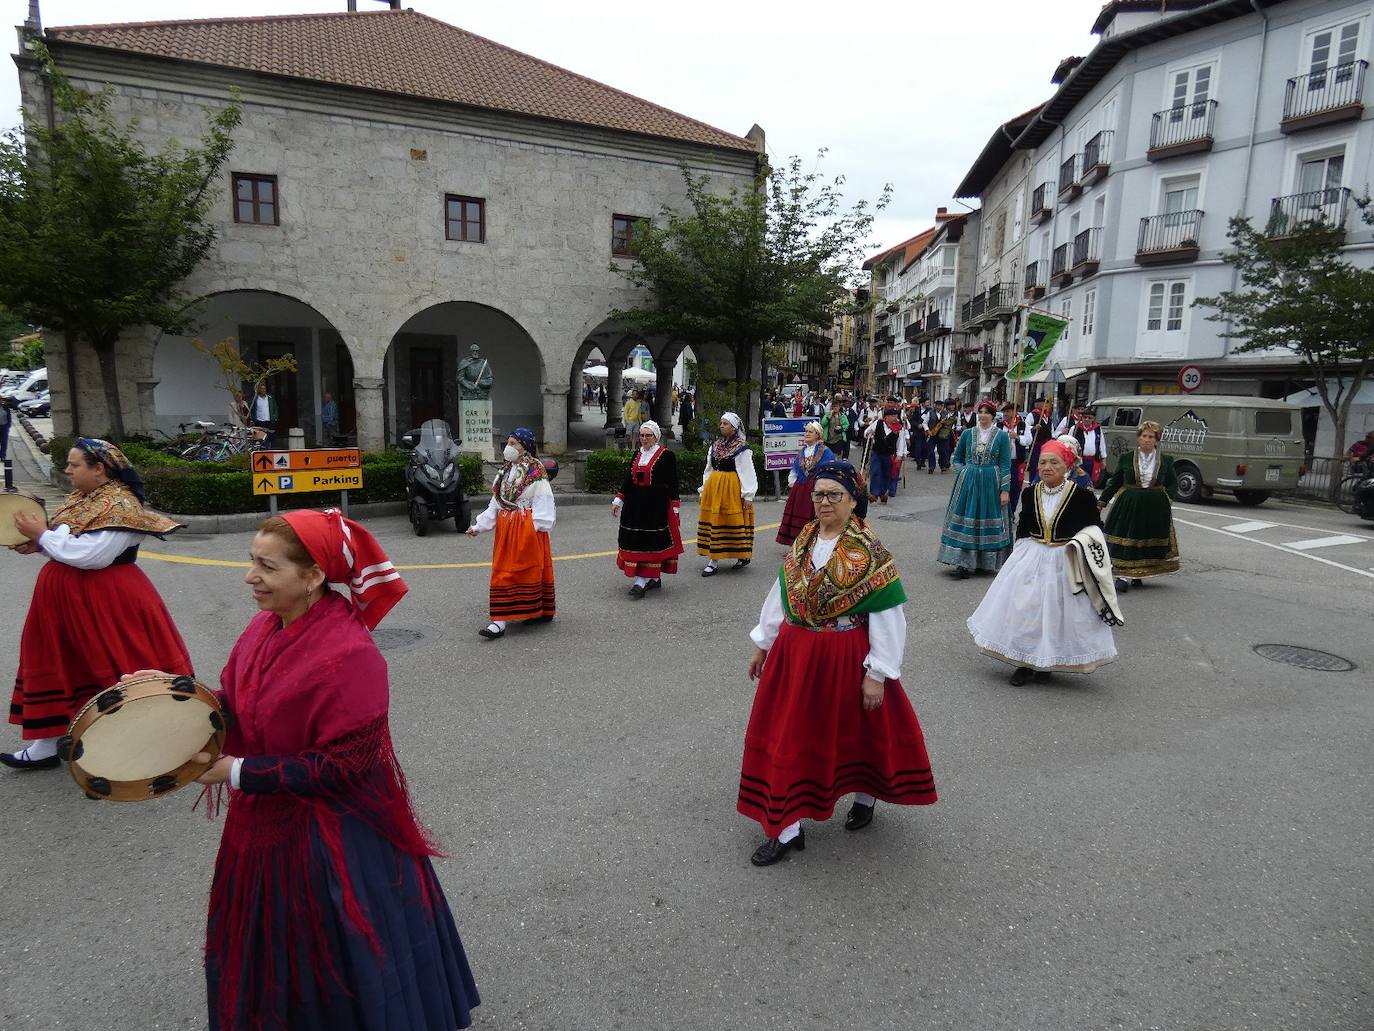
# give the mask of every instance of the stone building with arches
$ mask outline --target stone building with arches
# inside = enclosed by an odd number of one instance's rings
[[[78,86],[111,89],[115,115],[133,121],[150,147],[198,139],[210,114],[239,92],[244,116],[212,207],[219,238],[186,287],[200,298],[197,337],[211,343],[231,336],[251,360],[292,353],[300,372],[273,381],[283,426],[301,426],[310,442],[320,438],[319,408],[324,391],[340,402],[340,423],[365,449],[385,446],[425,417],[457,418],[456,365],[473,341],[493,363],[495,427],[531,426],[549,451],[565,449],[569,422],[582,418],[580,369],[594,353],[611,362],[610,396],[619,397],[619,364],[637,343],[649,347],[662,377],[670,376],[683,342],[638,337],[608,320],[609,313],[644,301],[615,268],[632,261],[637,221],[685,203],[683,167],[725,188],[751,186],[763,151],[762,129],[736,136],[411,10],[21,29],[20,79],[25,108],[39,117],[48,103],[38,65],[22,48],[40,34],[58,67]],[[147,328],[127,333],[119,343],[120,393],[127,432],[169,432],[192,418],[227,419],[228,403],[211,362],[186,338]],[[58,340],[49,348],[55,430],[103,431],[109,419],[94,352]]]

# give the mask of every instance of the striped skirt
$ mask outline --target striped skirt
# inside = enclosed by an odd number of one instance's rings
[[[746,509],[743,505],[739,478],[737,472],[713,470],[707,481],[701,496],[697,543],[698,554],[713,559],[752,559],[755,529],[754,511],[752,506]]]
[[[531,510],[522,508],[515,511],[503,511],[497,516],[490,587],[490,616],[491,620],[514,621],[555,616],[555,592],[550,540],[548,532],[535,529]]]

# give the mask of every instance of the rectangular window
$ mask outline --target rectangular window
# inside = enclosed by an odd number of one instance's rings
[[[1095,311],[1096,289],[1091,289],[1086,292],[1084,299],[1084,307],[1082,321],[1082,337],[1087,338],[1093,336],[1095,325]]]
[[[1336,81],[1347,81],[1354,72],[1349,66],[1356,60],[1359,44],[1360,22],[1352,22],[1336,28],[1320,31],[1311,36],[1311,57],[1308,90],[1317,90],[1326,88],[1326,77],[1323,73],[1330,67],[1337,68]]]
[[[1146,332],[1155,332],[1161,330],[1166,283],[1157,282],[1150,285],[1149,299],[1147,311]]]
[[[485,199],[448,194],[445,198],[445,222],[446,240],[479,243],[485,243]]]
[[[1024,225],[1024,203],[1025,197],[1024,186],[1019,188],[1015,197],[1013,219],[1012,242],[1018,242],[1022,237]]]
[[[1257,434],[1268,436],[1284,436],[1292,433],[1291,413],[1284,411],[1261,411],[1255,413],[1255,430]]]
[[[1156,280],[1148,284],[1144,300],[1144,326],[1137,339],[1137,356],[1180,357],[1186,350],[1188,331],[1186,314],[1189,301],[1190,284],[1188,279]]]
[[[643,225],[648,221],[641,216],[634,216],[615,214],[612,219],[612,255],[620,257],[635,257],[638,251],[637,234],[642,232]]]
[[[1183,314],[1185,305],[1186,283],[1182,281],[1175,281],[1170,284],[1169,299],[1166,322],[1166,332],[1179,332],[1183,327]]]
[[[1141,420],[1142,408],[1118,408],[1111,420],[1111,426],[1127,428],[1138,426]]]
[[[1341,152],[1326,156],[1313,158],[1305,158],[1300,161],[1298,180],[1298,192],[1303,194],[1316,193],[1330,189],[1339,189],[1343,183],[1343,172],[1344,156]]]
[[[1072,317],[1073,305],[1072,298],[1064,300],[1061,304],[1060,313],[1062,318],[1066,321],[1066,325],[1061,335],[1061,341],[1067,343],[1071,335],[1072,328]]]
[[[279,208],[276,176],[244,173],[232,173],[232,185],[235,222],[244,224],[279,225]]]

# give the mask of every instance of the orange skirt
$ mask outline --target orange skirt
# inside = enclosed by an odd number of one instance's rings
[[[516,621],[555,616],[554,578],[550,539],[547,532],[535,529],[531,509],[520,509],[515,511],[503,511],[497,516],[490,587],[490,616],[491,620]]]

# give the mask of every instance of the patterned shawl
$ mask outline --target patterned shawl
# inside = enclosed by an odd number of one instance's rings
[[[65,523],[73,536],[92,531],[111,529],[126,530],[160,537],[177,529],[182,525],[162,515],[144,508],[130,489],[120,482],[111,480],[87,494],[72,492],[49,521],[49,529]]]
[[[494,480],[492,490],[493,496],[501,509],[509,511],[518,507],[518,501],[528,487],[535,482],[548,479],[547,471],[540,460],[529,455],[525,455],[513,463],[508,463]],[[507,478],[507,472],[513,467],[520,469],[520,474],[510,483]]]
[[[810,573],[810,552],[821,528],[818,521],[811,522],[803,529],[785,558],[779,574],[784,606],[788,618],[793,622],[809,626],[833,624],[843,616],[881,611],[904,604],[906,597],[892,556],[862,520],[851,518],[843,530],[825,569]]]
[[[739,431],[726,438],[718,438],[712,443],[711,454],[713,463],[718,462],[724,462],[734,458],[748,446],[744,435]]]

